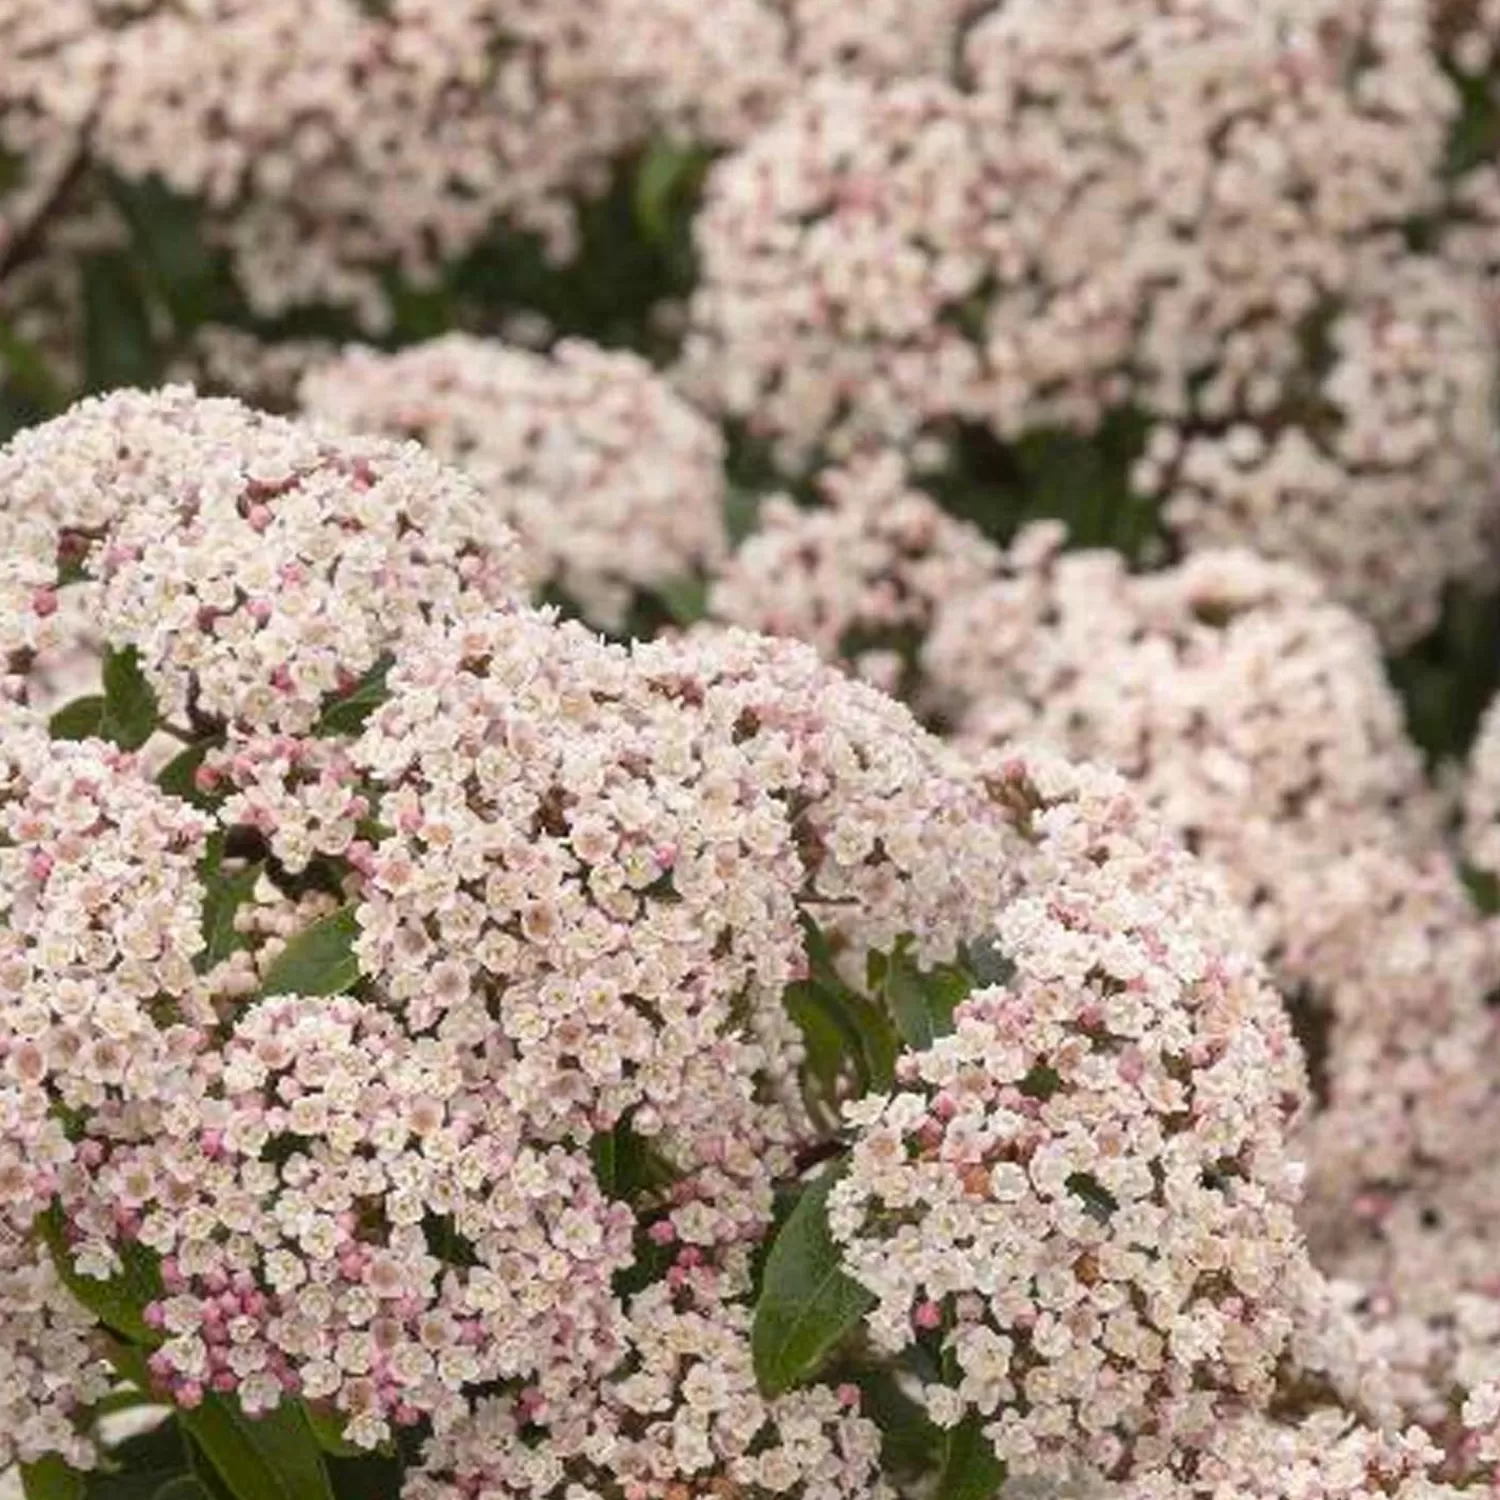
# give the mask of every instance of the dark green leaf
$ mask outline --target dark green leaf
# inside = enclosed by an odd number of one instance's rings
[[[1081,1201],[1086,1212],[1101,1223],[1106,1223],[1118,1207],[1118,1202],[1105,1186],[1090,1173],[1076,1172],[1067,1177],[1066,1185],[1070,1192]]]
[[[55,412],[67,405],[67,394],[42,353],[36,346],[16,333],[7,320],[0,318],[0,384],[8,385],[32,404],[40,414]]]
[[[198,788],[196,776],[212,746],[208,741],[188,746],[173,758],[157,777],[157,784],[166,793],[199,806],[206,806],[210,800]]]
[[[56,711],[49,720],[49,733],[53,740],[76,741],[102,736],[106,702],[102,695],[90,695],[73,701]]]
[[[132,182],[116,179],[110,183],[115,201],[128,223],[139,269],[157,302],[168,309],[177,328],[184,331],[208,320],[226,299],[226,290],[202,229],[202,208],[193,200],[175,195],[156,179]]]
[[[816,986],[795,984],[784,993],[784,1006],[803,1036],[806,1075],[804,1091],[828,1106],[834,1106],[838,1096],[838,1087],[848,1054],[845,1048],[859,1045],[855,1037],[851,1043],[831,1007],[823,1003]]]
[[[100,733],[126,750],[139,749],[154,733],[158,717],[157,697],[143,674],[135,647],[128,647],[122,651],[110,650],[106,655],[103,666],[104,704]]]
[[[671,238],[675,217],[686,208],[703,175],[707,162],[707,155],[700,148],[685,148],[667,141],[658,141],[649,148],[640,162],[635,181],[634,209],[637,225],[648,241],[662,243]]]
[[[231,1399],[209,1394],[198,1407],[181,1412],[181,1420],[193,1444],[202,1452],[227,1487],[240,1500],[331,1500],[332,1492],[318,1443],[297,1405],[286,1403],[257,1419],[249,1419]]]
[[[402,1466],[393,1455],[366,1452],[357,1458],[330,1458],[326,1464],[336,1500],[399,1500],[402,1488]]]
[[[84,1476],[73,1469],[57,1454],[48,1454],[33,1464],[20,1464],[22,1490],[26,1500],[80,1500],[84,1487]]]
[[[258,863],[228,874],[217,870],[204,881],[203,919],[205,946],[200,956],[201,967],[207,970],[246,945],[246,938],[235,928],[235,917],[240,906],[250,898],[261,873],[262,866]]]
[[[37,1219],[37,1228],[46,1243],[61,1280],[79,1304],[109,1330],[139,1343],[154,1344],[158,1338],[143,1320],[144,1308],[162,1294],[156,1254],[139,1244],[126,1244],[120,1250],[122,1269],[107,1281],[81,1275],[76,1269],[66,1241],[61,1213],[55,1206]]]
[[[81,282],[84,296],[84,368],[87,387],[95,391],[124,386],[142,386],[154,384],[159,369],[145,287],[129,256],[115,250],[86,255],[82,262]]]
[[[591,1152],[596,1175],[602,1190],[611,1198],[629,1201],[644,1193],[651,1193],[671,1185],[675,1178],[673,1170],[631,1126],[628,1119],[621,1119],[611,1131],[602,1132],[594,1137]]]
[[[1015,964],[1004,952],[993,938],[984,938],[966,946],[964,954],[965,965],[972,972],[972,984],[982,987],[1007,984],[1015,976]]]
[[[937,1035],[919,977],[902,959],[897,958],[886,976],[885,997],[898,1030],[907,1047],[921,1052],[930,1048]]]
[[[708,590],[704,580],[694,577],[682,577],[657,585],[655,591],[674,622],[681,627],[690,626],[704,619],[707,613]]]
[[[388,657],[378,662],[364,678],[346,693],[328,702],[319,720],[316,732],[321,736],[352,735],[360,732],[372,713],[389,699],[390,694],[387,679],[391,663]]]
[[[731,542],[736,546],[755,531],[759,518],[759,513],[765,497],[761,491],[743,486],[731,486],[727,494],[724,508],[725,526]]]
[[[840,1362],[825,1378],[830,1382],[847,1382],[857,1387],[861,1394],[860,1413],[874,1423],[881,1436],[881,1469],[888,1475],[911,1479],[931,1475],[942,1463],[945,1435],[931,1422],[922,1406],[903,1390],[894,1370],[884,1365]]]
[[[827,1199],[840,1174],[833,1168],[809,1185],[775,1240],[767,1260],[752,1331],[752,1351],[757,1380],[767,1397],[785,1392],[811,1376],[876,1302],[867,1290],[845,1274],[827,1223]]]
[[[366,1451],[344,1439],[344,1418],[331,1406],[302,1401],[302,1415],[323,1454],[342,1457],[361,1457]]]
[[[1001,1491],[1007,1472],[1005,1464],[995,1456],[992,1446],[982,1431],[982,1419],[972,1412],[965,1420],[946,1434],[944,1446],[944,1465],[934,1500],[993,1500]]]
[[[354,907],[346,906],[306,928],[291,939],[266,972],[262,986],[263,995],[336,995],[350,990],[361,976],[353,949],[359,933]]]
[[[158,1485],[174,1475],[188,1471],[188,1461],[181,1427],[175,1415],[168,1415],[110,1447],[109,1456],[111,1463],[122,1470],[141,1473],[152,1472],[158,1475]],[[160,1399],[149,1395],[139,1388],[135,1393],[137,1402],[157,1403]],[[147,1379],[144,1364],[136,1350],[137,1362],[132,1366],[142,1379]]]
[[[212,1500],[211,1493],[201,1480],[192,1475],[183,1474],[169,1480],[154,1492],[152,1500]]]

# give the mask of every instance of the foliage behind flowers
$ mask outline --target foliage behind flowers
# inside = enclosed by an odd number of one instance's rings
[[[1500,1456],[1497,837],[1500,369],[1499,8],[1472,0],[938,0],[930,4],[643,0],[0,0],[0,1454],[32,1500],[988,1500],[1038,1482],[1155,1500],[1439,1498],[1493,1488]]]

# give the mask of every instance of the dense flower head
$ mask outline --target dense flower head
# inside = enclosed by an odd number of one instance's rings
[[[1129,1500],[1226,1500],[1230,1495],[1252,1500],[1282,1500],[1291,1495],[1303,1500],[1456,1500],[1466,1489],[1433,1477],[1441,1472],[1442,1453],[1418,1428],[1397,1434],[1364,1424],[1337,1407],[1324,1407],[1296,1420],[1275,1420],[1259,1415],[1243,1416],[1223,1426],[1212,1451],[1195,1460],[1190,1472],[1156,1471],[1125,1486],[1121,1494]]]
[[[641,1403],[684,1355],[658,1342],[669,1314],[725,1382],[726,1412],[703,1417],[725,1436],[748,1420],[748,1265],[773,1222],[773,1192],[815,1130],[802,1089],[802,1039],[779,1003],[785,986],[806,974],[809,918],[850,958],[909,937],[924,962],[952,956],[1003,898],[1015,844],[986,813],[988,794],[899,706],[826,665],[806,646],[726,633],[626,651],[545,613],[513,607],[404,634],[377,706],[362,726],[310,736],[245,730],[203,761],[201,811],[149,782],[135,757],[97,740],[51,747],[31,710],[13,704],[2,879],[10,883],[7,1037],[7,1211],[18,1232],[52,1202],[68,1257],[82,1277],[141,1274],[156,1288],[143,1313],[152,1379],[183,1408],[224,1393],[253,1415],[295,1395],[328,1407],[357,1444],[428,1419],[441,1431],[468,1420],[471,1388],[513,1385],[522,1419],[574,1444],[580,1421],[609,1422],[601,1390]],[[874,1431],[827,1390],[755,1407],[736,1471],[862,1482]],[[314,929],[347,935],[341,994],[297,994],[286,967]],[[599,1179],[599,1140],[632,1141],[654,1166],[639,1202]],[[668,1278],[627,1306],[614,1285],[648,1247],[666,1252]],[[683,1432],[674,1462],[695,1473],[703,1442]],[[775,1458],[751,1436],[785,1422],[785,1451]],[[77,1113],[82,1138],[65,1137],[48,1102]],[[802,1449],[798,1433],[828,1431],[822,1449]]]
[[[1058,552],[1061,531],[1043,525],[1024,533],[1012,549],[1004,576],[942,610],[922,660],[929,682],[957,713],[960,736],[981,744],[1002,745],[1017,737],[1043,740],[1074,758],[1099,758],[1128,774],[1170,828],[1218,868],[1242,901],[1260,914],[1262,948],[1273,951],[1296,907],[1284,889],[1307,865],[1371,843],[1419,851],[1435,844],[1441,814],[1384,673],[1374,633],[1305,572],[1240,551],[1204,552],[1159,572],[1135,575],[1113,551]]]
[[[589,21],[589,6],[512,0],[401,0],[377,7],[354,0],[217,0],[195,6],[68,0],[59,6],[8,5],[22,16],[20,63],[0,85],[0,139],[64,143],[130,180],[155,179],[206,202],[252,306],[269,316],[308,301],[346,305],[369,326],[381,326],[391,315],[382,274],[392,262],[415,277],[429,277],[500,223],[539,234],[556,254],[568,251],[574,232],[574,195],[598,187],[607,161],[639,132],[629,89],[605,86],[579,37]]]
[[[0,454],[0,588],[4,589],[6,671],[23,679],[82,652],[133,649],[165,713],[255,728],[309,729],[328,695],[345,690],[378,666],[402,632],[430,619],[459,616],[510,596],[517,581],[511,536],[473,487],[410,445],[341,436],[253,412],[233,401],[196,398],[188,387],[152,393],[124,392],[83,402],[51,423],[23,431]]]
[[[1128,401],[1167,421],[1264,415],[1293,397],[1307,376],[1300,324],[1338,302],[1370,244],[1438,205],[1443,147],[1458,97],[1433,56],[1424,10],[1404,0],[1169,5],[1152,0],[1111,7],[1033,2],[990,7],[964,35],[958,80],[817,79],[713,173],[696,231],[704,274],[686,352],[685,377],[717,408],[768,435],[789,465],[864,433],[901,443],[960,419],[985,423],[1005,438],[1039,426],[1090,427]]]
[[[985,283],[1000,244],[1009,240],[1006,185],[986,169],[986,123],[971,100],[940,79],[902,81],[883,87],[852,78],[826,77],[809,84],[776,120],[713,171],[695,228],[703,279],[691,303],[692,326],[684,349],[682,379],[710,406],[773,441],[782,460],[798,467],[824,447],[844,446],[856,435],[908,441],[933,421],[973,410],[981,360],[958,315]]]
[[[1309,867],[1292,891],[1295,910],[1283,966],[1312,1009],[1321,1040],[1313,1046],[1319,1105],[1296,1144],[1309,1160],[1309,1186],[1302,1216],[1309,1240],[1356,1332],[1354,1370],[1382,1367],[1381,1385],[1403,1420],[1420,1422],[1460,1459],[1473,1457],[1455,1426],[1458,1403],[1500,1378],[1500,1282],[1495,1281],[1495,1226],[1500,1190],[1491,1148],[1500,1108],[1495,1081],[1500,1034],[1492,999],[1500,985],[1500,928],[1476,909],[1458,876],[1440,856],[1417,862],[1367,848],[1333,864]]]
[[[736,146],[771,119],[811,81],[831,73],[880,80],[946,75],[954,67],[964,24],[983,8],[983,0],[930,0],[916,11],[897,0],[850,6],[838,0],[721,0],[710,9],[686,0],[606,0],[594,40],[622,81],[640,91],[642,105],[656,126],[691,144]]]
[[[1383,1201],[1438,1178],[1472,1170],[1490,1155],[1482,1124],[1500,1119],[1500,1094],[1494,1081],[1500,1023],[1487,1001],[1500,985],[1500,924],[1480,913],[1445,855],[1438,853],[1419,861],[1369,846],[1340,860],[1311,865],[1291,887],[1281,968],[1326,1012],[1326,1052],[1321,1068],[1322,1109],[1311,1123],[1307,1146],[1315,1179],[1309,1205],[1318,1210],[1320,1195],[1339,1194],[1345,1213],[1357,1200],[1371,1212]]]
[[[370,849],[358,948],[362,966],[413,1030],[478,1040],[504,1078],[509,1103],[549,1139],[586,1141],[628,1117],[638,1134],[663,1141],[676,1165],[719,1163],[768,1189],[791,1126],[755,1104],[755,1072],[772,1063],[736,1023],[737,998],[754,982],[776,991],[794,975],[800,943],[795,902],[803,875],[775,789],[750,777],[746,756],[711,736],[670,695],[643,693],[628,654],[539,615],[467,627],[414,648],[393,676],[394,693],[354,748],[356,762],[381,785],[380,818],[389,832]],[[736,1237],[707,1207],[692,1238]],[[745,1189],[723,1209],[757,1217],[757,1193]]]
[[[202,896],[195,869],[208,830],[198,812],[154,787],[131,756],[104,742],[52,745],[25,725],[7,722],[4,735],[5,778],[0,790],[0,999],[0,1112],[8,1125],[0,1144],[0,1233],[20,1234],[48,1201],[76,1152],[62,1124],[65,1113],[85,1112],[105,1128],[136,1128],[159,1117],[153,1109],[182,1084],[208,1003],[194,966],[202,945]]]
[[[516,530],[533,584],[562,592],[598,626],[619,630],[635,597],[689,579],[717,561],[725,547],[723,444],[717,429],[689,406],[638,356],[567,339],[545,355],[458,333],[390,355],[359,347],[312,369],[300,388],[304,411],[344,428],[418,439],[435,454],[464,469],[482,489],[495,516]]]
[[[775,495],[761,505],[757,527],[714,579],[708,602],[710,616],[744,628],[807,641],[827,659],[848,661],[859,677],[898,693],[941,604],[977,592],[1001,564],[1001,553],[975,527],[947,516],[932,499],[909,485],[900,458],[889,453],[865,456],[819,477],[823,506],[801,509],[789,496]]]
[[[1299,363],[1296,322],[1340,285],[1361,242],[1432,207],[1439,193],[1438,166],[1457,98],[1432,54],[1424,8],[1407,0],[1281,0],[1180,5],[1145,0],[1102,9],[1081,0],[1000,5],[974,27],[965,52],[978,92],[999,102],[1015,135],[1053,175],[1064,173],[1083,183],[1098,243],[1121,247],[1106,263],[1127,262],[1139,290],[1136,372],[1148,405],[1163,412],[1186,408],[1195,378],[1212,377],[1191,399],[1212,409],[1243,396],[1258,411]]]
[[[1035,842],[1023,892],[1000,912],[993,941],[1014,969],[1005,983],[974,993],[957,1008],[954,1033],[899,1061],[895,1091],[852,1105],[846,1114],[856,1133],[847,1176],[832,1189],[830,1225],[848,1271],[878,1297],[871,1332],[887,1350],[926,1342],[955,1372],[926,1384],[927,1410],[946,1428],[975,1412],[996,1452],[1020,1471],[1065,1471],[1077,1461],[1110,1475],[1212,1442],[1222,1396],[1264,1398],[1291,1325],[1284,1285],[1304,1261],[1292,1214],[1300,1172],[1284,1151],[1284,1130],[1301,1096],[1300,1059],[1276,994],[1244,952],[1242,924],[1213,881],[1144,815],[1119,777],[1038,759],[993,770]]]
[[[1434,626],[1446,587],[1455,580],[1487,581],[1493,575],[1500,522],[1500,439],[1494,420],[1500,372],[1483,284],[1441,260],[1377,254],[1358,270],[1345,293],[1345,306],[1328,329],[1324,365],[1271,416],[1241,406],[1200,430],[1167,422],[1156,427],[1133,477],[1139,491],[1163,500],[1166,521],[1186,547],[1244,546],[1301,564],[1326,579],[1335,597],[1374,622],[1391,645],[1406,645]]]
[[[58,1277],[46,1248],[29,1241],[0,1222],[0,1464],[33,1463],[50,1454],[62,1455],[71,1466],[85,1471],[95,1464],[95,1444],[79,1431],[75,1418],[90,1404],[106,1395],[113,1384],[110,1369],[97,1348],[94,1320],[74,1300]]]
[[[612,1360],[610,1274],[631,1261],[633,1221],[628,1208],[604,1198],[586,1154],[527,1140],[524,1118],[468,1049],[444,1038],[414,1037],[384,1010],[349,997],[265,998],[236,1022],[201,1072],[200,1093],[176,1100],[164,1116],[170,1138],[119,1146],[95,1167],[72,1221],[86,1232],[107,1203],[144,1188],[135,1238],[161,1258],[162,1294],[145,1314],[164,1339],[151,1357],[153,1373],[190,1406],[198,1389],[234,1390],[247,1411],[271,1408],[288,1392],[331,1403],[344,1415],[352,1440],[369,1444],[420,1411],[450,1422],[463,1412],[462,1385],[548,1372],[555,1382],[597,1375]]]
[[[583,1497],[742,1496],[747,1500],[895,1500],[893,1488],[877,1475],[879,1429],[858,1410],[858,1394],[817,1386],[768,1400],[759,1391],[751,1364],[749,1311],[711,1271],[697,1270],[671,1286],[655,1284],[632,1299],[624,1330],[627,1355],[619,1371],[580,1404],[522,1408],[502,1400],[481,1400],[472,1418],[430,1444],[405,1493],[413,1500],[469,1500],[481,1494],[528,1500],[579,1500]],[[529,1426],[532,1440],[519,1441]]]
[[[889,950],[906,937],[922,964],[941,964],[987,933],[990,917],[1011,891],[1019,846],[962,759],[919,728],[909,710],[867,685],[850,680],[801,643],[755,636],[742,631],[713,629],[637,647],[634,658],[655,692],[688,704],[699,698],[719,737],[737,745],[750,760],[753,782],[779,789],[803,865],[801,897],[814,920],[854,959]]]

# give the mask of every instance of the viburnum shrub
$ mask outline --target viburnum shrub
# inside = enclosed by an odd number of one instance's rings
[[[19,1463],[28,1496],[229,1496],[236,1500],[737,1500],[995,1496],[1008,1473],[1106,1480],[1143,1496],[1224,1494],[1292,1464],[1302,1487],[1253,1493],[1434,1496],[1482,1475],[1500,1391],[1467,1366],[1448,1408],[1397,1437],[1395,1376],[1338,1291],[1314,1270],[1296,1216],[1303,1175],[1292,1143],[1308,1106],[1302,1053],[1236,906],[1117,775],[1015,748],[960,753],[804,645],[717,627],[625,648],[520,601],[511,541],[464,480],[415,449],[260,415],[179,389],[87,403],[0,453],[7,606],[0,769],[0,1458]],[[98,1417],[132,1403],[165,1408],[146,1435],[101,1447]]]

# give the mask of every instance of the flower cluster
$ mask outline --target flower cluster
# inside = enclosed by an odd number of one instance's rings
[[[1141,493],[1163,499],[1167,522],[1186,546],[1241,545],[1299,562],[1327,580],[1335,596],[1377,624],[1386,640],[1398,646],[1419,638],[1436,622],[1445,587],[1454,580],[1488,581],[1493,575],[1496,537],[1500,532],[1500,437],[1493,416],[1500,390],[1500,372],[1486,298],[1479,283],[1441,260],[1379,257],[1357,273],[1346,294],[1346,306],[1327,330],[1326,366],[1269,419],[1244,409],[1199,431],[1165,422],[1154,431],[1133,477]]]
[[[1495,527],[1494,322],[1476,247],[1454,230],[1428,255],[1400,248],[1406,225],[1449,209],[1441,168],[1460,97],[1439,63],[1424,7],[1399,0],[1172,5],[1144,0],[1106,9],[1075,1],[994,6],[964,31],[961,69],[910,80],[829,76],[811,83],[713,172],[695,229],[704,278],[692,301],[681,378],[707,405],[769,439],[780,464],[796,470],[869,437],[904,447],[975,424],[1007,443],[1046,428],[1088,433],[1113,412],[1143,415],[1153,434],[1130,479],[1184,545],[1246,545],[1314,568],[1398,645],[1430,628],[1448,582],[1487,574]]]
[[[625,650],[511,601],[504,533],[476,542],[478,494],[416,451],[253,415],[238,405],[173,391],[92,402],[0,454],[21,559],[53,574],[21,615],[27,631],[56,618],[49,600],[83,593],[104,655],[104,704],[92,738],[54,744],[29,697],[30,638],[5,701],[0,867],[5,1232],[28,1266],[40,1227],[85,1308],[91,1283],[115,1279],[141,1296],[125,1324],[157,1389],[184,1411],[226,1397],[252,1417],[294,1397],[332,1413],[348,1439],[367,1447],[417,1424],[435,1433],[428,1469],[474,1475],[465,1433],[498,1421],[547,1438],[489,1457],[520,1495],[715,1473],[774,1492],[870,1494],[878,1433],[849,1394],[826,1387],[767,1402],[751,1371],[752,1264],[801,1147],[819,1141],[801,1034],[780,999],[809,969],[809,923],[847,966],[906,941],[921,963],[951,960],[1005,899],[1019,842],[992,816],[990,792],[900,707],[794,644],[723,632]],[[19,1451],[87,1456],[70,1418],[100,1379],[58,1322],[72,1382],[31,1370],[52,1297],[49,1261],[15,1278],[17,1343],[2,1395],[21,1406]],[[189,786],[155,784],[146,761],[102,737],[164,726],[203,754]],[[148,725],[112,719],[125,650],[134,649]],[[256,639],[273,628],[291,672],[263,689]],[[257,611],[256,569],[276,609]],[[371,568],[359,591],[337,569]]]
[[[73,1417],[109,1392],[112,1382],[108,1367],[94,1346],[95,1324],[60,1282],[45,1248],[28,1242],[7,1225],[0,1222],[0,1423],[0,1463],[32,1463],[56,1453],[77,1469],[88,1470],[95,1463],[94,1445],[78,1431]]]
[[[1292,1215],[1300,1173],[1284,1151],[1284,1129],[1301,1096],[1300,1061],[1277,997],[1244,953],[1239,919],[1211,881],[1142,814],[1118,777],[1039,761],[996,767],[997,792],[1023,816],[1035,849],[1023,892],[999,914],[994,939],[1015,970],[1005,984],[977,992],[958,1008],[954,1033],[900,1060],[894,1092],[851,1105],[846,1115],[857,1132],[846,1177],[832,1189],[830,1224],[851,1274],[879,1298],[870,1327],[884,1349],[926,1344],[952,1374],[926,1385],[927,1409],[944,1428],[975,1412],[998,1455],[1020,1470],[1065,1472],[1076,1461],[1110,1475],[1212,1445],[1224,1395],[1264,1400],[1291,1324],[1284,1287],[1303,1262]]]
[[[1383,1384],[1405,1420],[1423,1422],[1445,1445],[1453,1446],[1454,1401],[1500,1376],[1500,1287],[1494,1276],[1496,1214],[1500,1190],[1490,1145],[1500,1114],[1500,1094],[1495,1085],[1500,1029],[1490,999],[1500,986],[1500,925],[1476,911],[1456,874],[1438,857],[1417,863],[1369,848],[1331,865],[1309,867],[1292,891],[1296,912],[1283,966],[1316,1010],[1318,1109],[1299,1143],[1311,1167],[1303,1220],[1321,1266],[1340,1279],[1346,1316],[1356,1327],[1363,1365],[1384,1365]]]
[[[942,604],[977,592],[1001,566],[1001,553],[972,526],[947,516],[931,498],[909,486],[900,460],[890,453],[859,458],[844,469],[826,471],[818,480],[824,506],[802,509],[784,494],[762,504],[756,529],[714,579],[708,600],[710,616],[745,628],[810,642],[829,660],[846,660],[860,677],[898,694]]]
[[[1456,1500],[1465,1490],[1432,1477],[1441,1471],[1442,1454],[1419,1429],[1396,1435],[1362,1425],[1337,1408],[1322,1408],[1295,1422],[1278,1422],[1255,1416],[1232,1421],[1217,1435],[1214,1451],[1197,1463],[1190,1474],[1157,1471],[1123,1487],[1127,1500],[1214,1500],[1231,1495],[1249,1500],[1279,1500],[1292,1494],[1310,1500]]]
[[[309,400],[365,399],[339,382],[368,364],[385,420],[469,464],[467,479],[413,445],[268,416],[181,389],[96,400],[0,450],[6,671],[0,737],[0,1458],[92,1460],[87,1414],[107,1383],[92,1336],[101,1302],[156,1393],[186,1414],[224,1400],[251,1417],[301,1402],[364,1449],[395,1442],[413,1500],[895,1499],[881,1403],[918,1394],[925,1418],[1025,1474],[1092,1473],[1155,1500],[1255,1491],[1434,1500],[1500,1452],[1500,1292],[1493,1273],[1500,1181],[1491,1163],[1500,927],[1477,914],[1442,848],[1443,819],[1380,671],[1376,635],[1307,573],[1245,553],[1208,551],[1146,575],[1036,523],[1003,551],[911,489],[899,457],[867,450],[826,476],[821,508],[776,501],[765,533],[719,570],[710,624],[626,647],[524,601],[503,486],[476,457],[525,401],[483,375],[449,407],[445,375],[519,358],[537,384],[621,358],[566,344],[547,358],[459,340],[393,358],[360,350],[308,378]],[[758,1337],[783,1233],[821,1201],[823,1248],[855,1305],[826,1360],[774,1379]],[[623,415],[606,445],[572,396],[524,426],[559,504],[631,460]],[[628,359],[616,374],[675,435],[711,432]],[[896,649],[901,688],[958,731],[947,745],[867,680]],[[739,618],[807,640],[744,633]]]
[[[620,80],[640,92],[643,106],[656,126],[692,143],[737,146],[776,116],[812,80],[834,73],[877,80],[946,75],[953,68],[966,24],[983,9],[983,0],[927,0],[916,13],[898,0],[882,0],[852,8],[838,0],[722,0],[709,10],[685,0],[606,0],[596,39]]]
[[[1207,552],[1160,572],[1132,575],[1116,552],[1058,553],[1059,531],[1044,524],[1025,533],[1010,552],[1006,574],[942,610],[922,660],[929,682],[957,714],[959,733],[971,742],[1000,746],[1017,737],[1043,740],[1069,756],[1107,761],[1130,777],[1170,829],[1218,868],[1244,905],[1258,913],[1262,950],[1276,952],[1301,905],[1286,889],[1306,869],[1368,844],[1417,851],[1435,846],[1441,814],[1384,673],[1373,633],[1310,576],[1245,552]]]
[[[312,369],[300,388],[303,410],[344,428],[418,439],[434,453],[464,469],[485,493],[494,514],[516,531],[533,584],[561,591],[596,625],[619,630],[636,596],[689,580],[716,562],[725,548],[722,440],[716,428],[684,403],[640,357],[570,339],[545,356],[457,334],[388,355],[359,347]]]
[[[508,597],[518,584],[511,536],[473,487],[411,446],[342,436],[256,413],[230,400],[199,400],[185,387],[155,393],[125,392],[81,403],[61,418],[21,433],[0,456],[0,587],[5,602],[3,651],[14,694],[53,663],[105,647],[137,651],[142,672],[168,719],[231,723],[240,728],[307,730],[317,720],[327,695],[345,691],[377,667],[403,633],[429,620],[454,617]]]
[[[624,1359],[619,1373],[574,1406],[517,1409],[502,1400],[481,1400],[472,1419],[431,1443],[404,1493],[411,1500],[442,1500],[488,1494],[558,1500],[600,1496],[783,1496],[798,1500],[895,1500],[892,1487],[878,1476],[879,1429],[858,1411],[859,1392],[816,1387],[767,1401],[758,1391],[749,1356],[749,1314],[744,1305],[727,1299],[712,1272],[694,1269],[671,1287],[657,1284],[633,1298],[624,1330]]]
[[[1291,888],[1283,968],[1293,982],[1306,988],[1327,1011],[1328,1034],[1320,1084],[1324,1105],[1311,1127],[1310,1156],[1318,1177],[1309,1206],[1318,1209],[1320,1194],[1335,1192],[1379,1216],[1381,1201],[1446,1175],[1471,1171],[1490,1155],[1479,1123],[1495,1119],[1500,1100],[1490,1063],[1500,1042],[1500,1026],[1486,1000],[1500,985],[1500,925],[1479,913],[1447,860],[1438,854],[1419,862],[1367,847],[1344,859],[1310,866]]]
[[[693,299],[680,377],[707,405],[773,441],[784,464],[800,466],[824,448],[836,451],[861,434],[903,443],[937,420],[975,412],[982,362],[962,316],[1013,241],[1006,181],[986,163],[989,123],[971,100],[940,79],[901,81],[884,87],[852,78],[830,77],[813,82],[768,126],[712,173],[695,230],[703,280]]]
[[[430,276],[502,222],[540,234],[556,252],[568,249],[574,229],[572,194],[599,186],[606,163],[637,133],[629,89],[603,86],[578,38],[589,27],[589,6],[484,0],[406,0],[376,7],[353,0],[218,0],[200,6],[70,0],[55,7],[13,6],[22,29],[0,92],[0,137],[8,147],[77,154],[129,179],[155,178],[206,203],[253,306],[269,316],[306,301],[345,304],[372,327],[390,317],[382,273],[392,261],[414,276]]]

